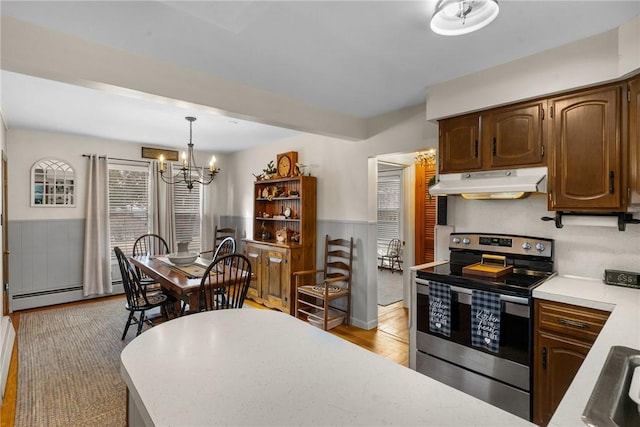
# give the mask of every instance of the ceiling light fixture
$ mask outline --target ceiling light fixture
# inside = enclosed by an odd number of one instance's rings
[[[499,12],[498,0],[440,0],[437,5],[430,24],[432,31],[438,34],[450,36],[466,34],[481,29],[493,21],[497,16]]]
[[[159,169],[162,180],[169,184],[174,184],[185,183],[188,189],[191,190],[196,182],[206,186],[211,183],[220,169],[216,169],[215,165],[216,157],[212,156],[207,174],[200,168],[196,164],[193,152],[192,133],[192,125],[196,118],[194,117],[185,117],[186,120],[189,121],[190,133],[187,153],[182,152],[182,166],[176,175],[166,177],[165,171],[164,156],[161,155],[159,159]]]

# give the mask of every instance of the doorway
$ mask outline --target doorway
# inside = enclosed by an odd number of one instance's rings
[[[387,306],[404,300],[403,277],[403,268],[404,224],[405,201],[404,192],[403,171],[406,166],[402,164],[379,160],[377,178],[377,255],[378,266],[377,281],[378,285],[377,298],[377,305],[382,306]]]
[[[400,194],[399,223],[398,227],[400,238],[403,243],[402,250],[402,279],[403,297],[401,302],[386,307],[378,304],[378,323],[380,324],[382,316],[391,308],[398,304],[400,309],[407,309],[410,302],[411,275],[409,270],[411,266],[433,261],[435,244],[434,229],[438,213],[437,204],[437,198],[429,198],[428,191],[429,184],[436,172],[436,152],[434,148],[430,148],[425,151],[382,155],[375,158],[375,174],[370,175],[376,179],[375,183],[371,182],[370,190],[376,190],[378,186],[378,174],[385,173],[388,169],[401,170],[401,187],[397,190]],[[380,270],[376,266],[377,274],[377,292],[384,285],[383,280],[380,276]],[[384,242],[381,238],[382,244],[376,240],[376,253],[384,249]],[[389,230],[377,225],[377,232],[384,236]],[[398,280],[401,275],[397,272],[393,272],[393,279]],[[378,212],[369,211],[374,215],[379,218]],[[377,203],[370,207],[377,208]]]

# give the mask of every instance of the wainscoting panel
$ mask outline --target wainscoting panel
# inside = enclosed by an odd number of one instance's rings
[[[371,242],[375,242],[377,233],[376,224],[362,221],[317,220],[316,267],[322,265],[324,256],[324,239],[327,234],[332,238],[354,238],[354,268],[352,284],[352,308],[351,321],[352,325],[364,329],[371,329],[377,327],[377,257],[375,247]],[[251,236],[251,218],[246,218],[235,216],[220,216],[220,226],[231,226],[237,228],[240,241],[237,250],[242,253],[244,247],[242,239]]]
[[[85,219],[69,219],[67,220],[44,220],[8,221],[9,247],[9,311],[13,311],[86,299],[82,294],[82,277]],[[114,293],[122,293],[122,286],[114,286]]]

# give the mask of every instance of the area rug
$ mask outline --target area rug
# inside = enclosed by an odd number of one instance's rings
[[[386,306],[397,302],[403,300],[403,275],[399,272],[391,273],[389,270],[378,270],[377,277],[378,281],[377,291],[378,305]]]
[[[99,300],[89,303],[23,314],[19,320],[18,340],[19,350],[18,387],[15,426],[126,426],[126,387],[120,376],[120,352],[135,336],[135,325],[131,327],[125,341],[120,339],[128,314],[124,307],[125,302],[124,298]]]

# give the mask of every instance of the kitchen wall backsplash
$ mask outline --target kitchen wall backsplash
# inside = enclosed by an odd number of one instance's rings
[[[596,226],[565,226],[559,230],[553,221],[541,221],[542,216],[554,216],[553,212],[547,211],[546,195],[533,195],[525,199],[515,200],[466,200],[459,197],[449,197],[449,221],[455,228],[455,232],[487,232],[528,235],[539,237],[551,238],[555,240],[555,259],[556,269],[560,275],[571,275],[601,279],[605,268],[635,271],[640,271],[640,224],[627,224],[626,231],[619,232],[617,228]]]

